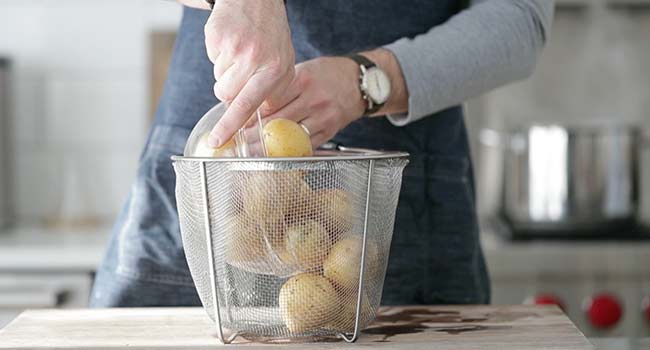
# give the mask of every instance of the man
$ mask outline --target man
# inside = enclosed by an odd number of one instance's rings
[[[183,254],[174,196],[174,175],[169,156],[182,153],[189,132],[204,113],[220,100],[229,101],[229,109],[209,136],[213,147],[225,143],[259,106],[267,119],[282,117],[300,122],[310,133],[313,147],[332,139],[347,146],[406,151],[411,154],[409,166],[405,170],[382,302],[386,304],[489,303],[489,282],[478,238],[471,160],[460,102],[531,73],[547,36],[554,11],[551,0],[478,0],[469,7],[457,0],[289,0],[285,3],[281,0],[216,0],[212,12],[204,1],[184,0],[185,8],[163,97],[158,109],[155,122],[142,155],[138,176],[115,228],[104,263],[98,272],[90,303],[95,306],[199,305],[199,301]],[[369,84],[362,86],[359,81],[360,74]]]

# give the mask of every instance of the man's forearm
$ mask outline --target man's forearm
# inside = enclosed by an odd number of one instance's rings
[[[207,1],[203,0],[175,0],[179,3],[185,6],[201,9],[208,10],[210,10],[210,6]],[[286,2],[286,0],[282,0],[280,1]]]
[[[177,2],[185,6],[201,9],[209,10],[210,8],[208,4],[205,0],[177,0]]]
[[[484,0],[474,2],[478,4],[460,13],[443,24],[413,38],[404,38],[386,46],[397,58],[404,75],[408,89],[408,114],[389,118],[395,125],[404,125],[515,80],[521,79],[531,74],[549,31],[553,10],[553,0]]]

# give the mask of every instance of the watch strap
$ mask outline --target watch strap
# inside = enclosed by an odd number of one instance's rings
[[[364,112],[364,115],[370,115],[378,111],[384,105],[383,103],[379,104],[374,102],[370,96],[365,92],[361,86],[361,75],[360,78],[360,88],[363,99],[367,102],[367,106]],[[344,56],[351,59],[354,60],[353,61],[367,70],[371,68],[376,67],[376,64],[365,56],[358,54],[351,54]],[[364,71],[362,68],[362,75]]]
[[[365,56],[358,54],[350,54],[345,56],[355,61],[358,64],[363,66],[367,69],[376,66],[376,64]]]
[[[373,114],[379,110],[385,104],[378,104],[373,102],[371,106],[365,110],[364,115],[369,115]]]

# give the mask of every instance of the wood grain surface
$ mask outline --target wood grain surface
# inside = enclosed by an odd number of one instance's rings
[[[76,349],[80,348],[107,349],[209,349],[224,347],[251,349],[267,349],[272,347],[278,349],[352,349],[356,348],[408,350],[431,349],[497,349],[501,350],[518,349],[593,349],[591,344],[559,309],[553,306],[438,306],[382,307],[374,324],[364,331],[357,343],[351,345],[339,340],[316,343],[292,343],[288,342],[262,343],[249,341],[240,337],[233,345],[221,345],[214,336],[214,326],[202,308],[138,308],[59,310],[27,310],[0,332],[0,349]]]

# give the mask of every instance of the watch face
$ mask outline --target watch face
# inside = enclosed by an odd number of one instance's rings
[[[386,102],[390,94],[391,87],[389,78],[382,70],[377,67],[372,67],[366,71],[363,81],[366,92],[373,102],[377,104],[382,104]]]

